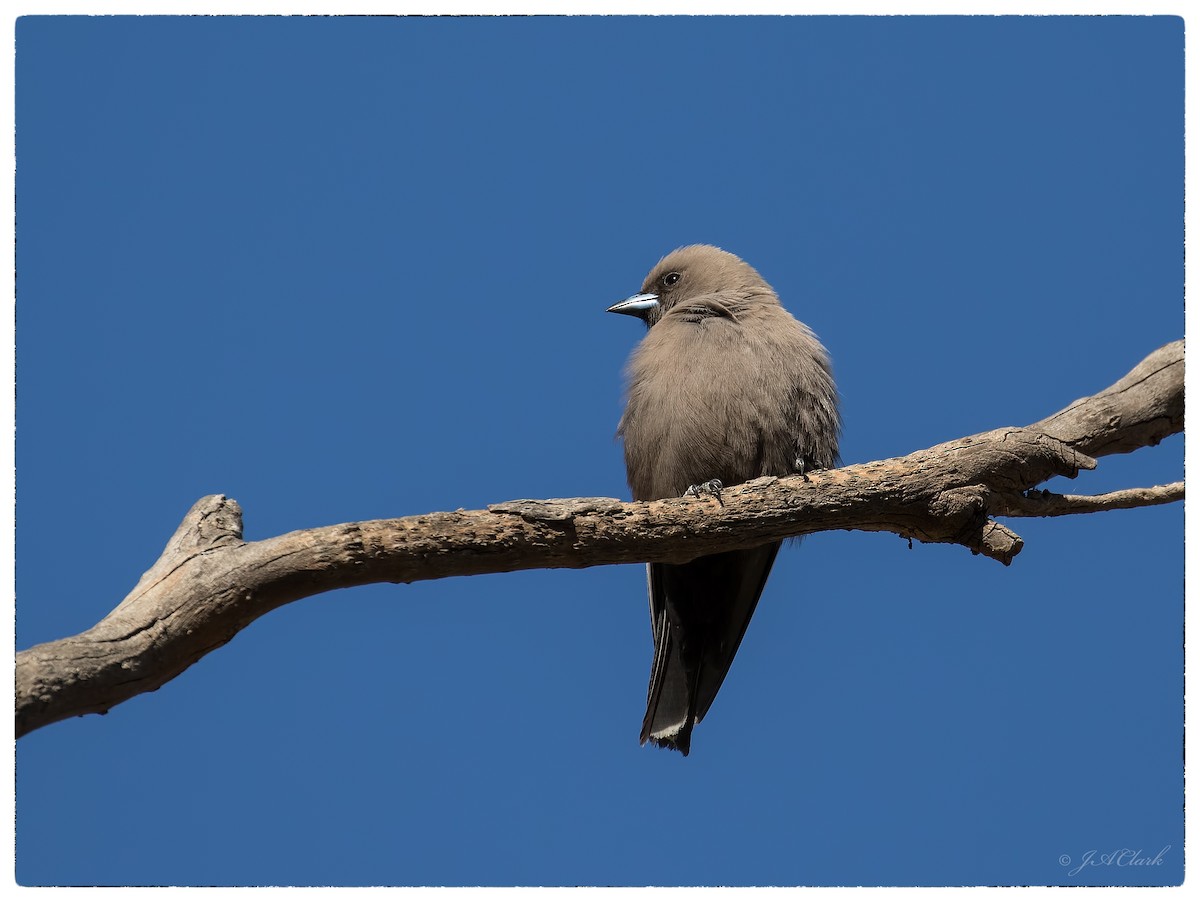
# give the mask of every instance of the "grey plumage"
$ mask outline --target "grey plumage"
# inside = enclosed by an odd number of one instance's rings
[[[782,308],[773,290],[752,267],[734,255],[709,245],[680,248],[663,258],[647,276],[640,293],[608,309],[642,318],[649,328],[628,366],[628,402],[618,430],[623,438],[628,479],[636,501],[674,497],[713,479],[728,487],[764,475],[781,476],[834,466],[837,459],[840,421],[828,354],[811,331]],[[756,548],[705,556],[683,565],[648,564],[648,582],[654,655],[641,739],[688,754],[692,727],[704,717],[723,682],[759,598],[780,544],[773,543]]]

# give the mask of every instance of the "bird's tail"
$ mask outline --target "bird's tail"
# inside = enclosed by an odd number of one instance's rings
[[[692,728],[696,722],[695,707],[699,667],[690,675],[684,664],[678,647],[673,639],[671,626],[665,607],[653,613],[654,654],[648,692],[647,707],[641,730],[640,741],[643,745],[649,741],[658,746],[680,751],[685,756],[689,754]]]
[[[645,717],[640,740],[689,754],[692,728],[706,715],[730,667],[755,608],[780,545],[775,543],[757,548],[706,556],[683,565],[649,564],[648,576],[654,651]]]

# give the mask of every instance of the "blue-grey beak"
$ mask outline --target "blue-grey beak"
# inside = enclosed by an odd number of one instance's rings
[[[657,309],[659,302],[658,295],[651,293],[645,293],[632,296],[608,308],[606,312],[625,314],[634,316],[645,320],[653,310]]]

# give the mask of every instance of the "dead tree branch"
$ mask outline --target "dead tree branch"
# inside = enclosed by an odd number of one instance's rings
[[[765,477],[724,491],[720,502],[708,497],[629,503],[607,498],[524,500],[492,505],[486,510],[448,512],[313,528],[255,542],[243,541],[240,506],[222,495],[206,496],[192,507],[157,561],[116,609],[85,633],[33,647],[16,655],[16,735],[74,716],[105,711],[128,698],[158,688],[262,615],[290,601],[336,589],[378,582],[402,583],[453,576],[542,568],[581,568],[605,564],[686,561],[698,556],[826,530],[886,531],[924,542],[954,543],[1008,565],[1020,550],[1023,540],[991,517],[1044,515],[1054,504],[1030,491],[1049,478],[1095,467],[1095,457],[1149,446],[1183,429],[1183,340],[1155,351],[1115,385],[1030,426],[1001,428],[896,458],[787,478]],[[1145,498],[1100,496],[1089,508],[1078,499],[1056,501],[1061,513],[1160,503],[1182,497],[1182,485],[1151,490]]]
[[[1007,497],[999,499],[993,514],[998,516],[1021,517],[1043,517],[1058,516],[1151,506],[1184,500],[1184,482],[1180,481],[1165,485],[1143,488],[1126,489],[1093,496],[1065,495],[1034,489],[1019,497]]]

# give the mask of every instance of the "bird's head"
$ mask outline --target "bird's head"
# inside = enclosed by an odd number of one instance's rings
[[[608,308],[607,312],[619,313],[639,317],[650,328],[668,311],[681,303],[704,296],[722,293],[774,296],[770,288],[755,269],[735,255],[710,245],[692,245],[675,250],[660,260],[645,279],[640,292]]]

